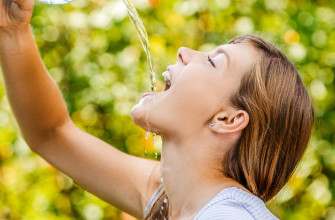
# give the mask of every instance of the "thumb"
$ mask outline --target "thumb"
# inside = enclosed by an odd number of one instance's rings
[[[20,9],[24,11],[29,11],[33,9],[34,4],[34,0],[12,0],[13,2],[17,4]]]

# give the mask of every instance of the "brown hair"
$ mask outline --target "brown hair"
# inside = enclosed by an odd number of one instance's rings
[[[243,35],[233,39],[229,44],[238,44],[243,43],[251,45],[257,50],[258,55],[252,67],[243,75],[239,89],[232,95],[231,102],[236,108],[245,110],[249,115],[249,124],[243,131],[237,144],[228,151],[223,161],[223,174],[234,179],[244,186],[252,193],[257,196],[265,202],[274,197],[288,181],[294,171],[306,148],[310,137],[314,119],[314,112],[311,100],[303,84],[298,72],[294,66],[279,49],[270,43],[254,35]],[[168,208],[169,204],[163,202],[167,197],[164,192],[156,202],[146,219],[168,219]]]
[[[311,100],[302,82],[298,72],[294,66],[279,49],[259,37],[252,35],[243,35],[232,40],[230,43],[235,44],[244,43],[252,45],[257,50],[259,55],[253,67],[243,75],[239,89],[231,98],[232,104],[238,108],[245,110],[249,115],[250,119],[248,126],[244,129],[237,145],[227,153],[224,166],[224,174],[236,180],[261,199],[266,202],[276,195],[287,182],[291,176],[303,154],[307,146],[310,137],[314,119],[314,112]]]

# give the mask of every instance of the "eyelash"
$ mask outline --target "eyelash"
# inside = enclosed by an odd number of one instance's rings
[[[211,64],[214,68],[215,66],[215,65],[211,58],[208,56],[208,60]]]

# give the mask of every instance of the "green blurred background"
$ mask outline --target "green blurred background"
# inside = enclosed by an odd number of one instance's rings
[[[147,29],[156,71],[159,75],[158,91],[163,87],[161,74],[168,65],[176,62],[176,53],[179,47],[184,46],[203,51],[208,51],[236,36],[245,33],[256,33],[277,44],[297,66],[308,89],[314,100],[316,111],[316,122],[312,138],[307,151],[294,176],[287,185],[268,205],[271,210],[282,219],[335,219],[335,150],[334,146],[335,132],[335,93],[334,88],[335,50],[335,1],[318,0],[314,1],[299,0],[295,1],[281,0],[195,0],[191,1],[171,0],[135,0],[135,4]],[[152,146],[152,138],[145,139],[145,132],[132,123],[129,116],[130,109],[150,87],[146,59],[142,47],[121,0],[76,0],[71,4],[60,6],[37,3],[31,23],[41,55],[50,73],[61,89],[73,121],[82,129],[102,139],[125,152],[142,157],[155,159],[160,157],[160,138],[156,138],[156,146]],[[31,152],[20,135],[6,98],[2,78],[0,81],[0,219],[132,219],[120,211],[79,188],[67,177],[53,168],[37,155]]]

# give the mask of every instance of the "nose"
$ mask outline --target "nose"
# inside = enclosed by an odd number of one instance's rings
[[[177,60],[178,62],[182,62],[185,66],[193,60],[197,59],[201,56],[203,56],[201,52],[196,51],[186,47],[180,47],[177,53]]]

